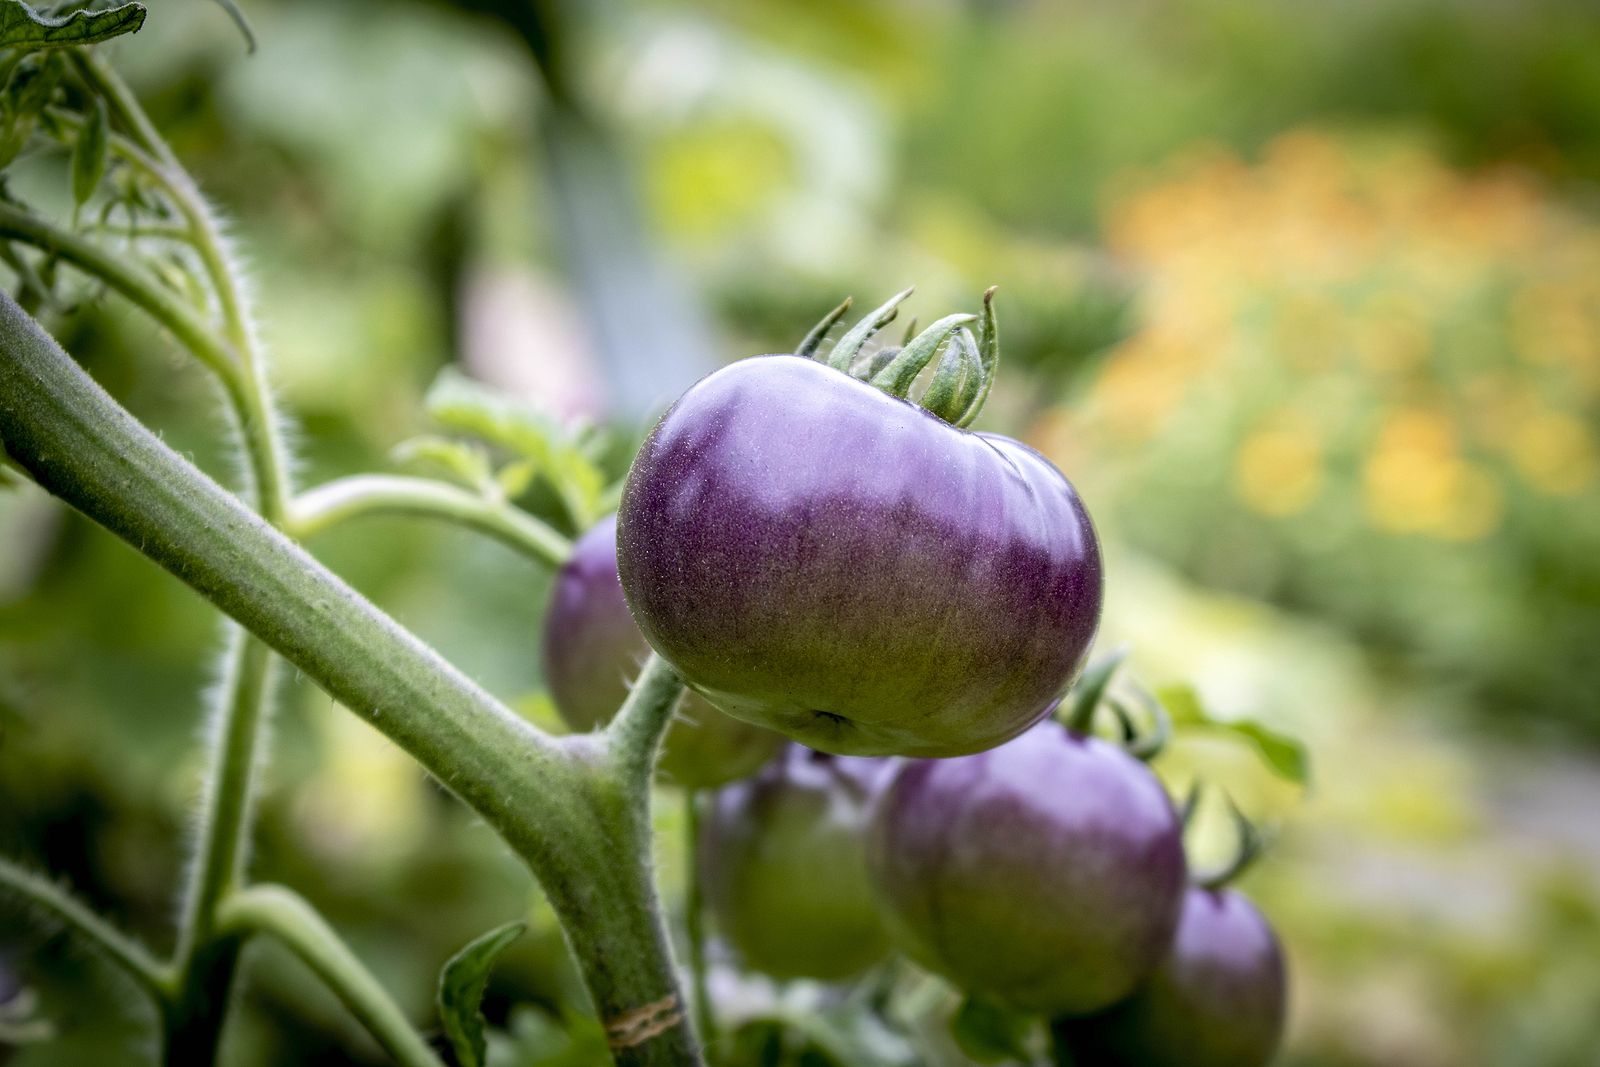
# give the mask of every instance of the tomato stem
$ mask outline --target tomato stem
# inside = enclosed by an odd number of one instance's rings
[[[698,848],[701,835],[701,810],[704,798],[699,790],[684,790],[685,834],[685,921],[696,1023],[702,1045],[707,1047],[716,1040],[714,1008],[709,991],[704,889],[698,856]]]

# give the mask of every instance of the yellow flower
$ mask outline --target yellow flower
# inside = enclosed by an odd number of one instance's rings
[[[1534,487],[1548,494],[1566,496],[1579,494],[1594,485],[1598,467],[1595,435],[1584,422],[1567,412],[1547,409],[1526,421],[1513,434],[1510,444],[1511,459],[1521,475]]]
[[[1246,506],[1263,515],[1286,516],[1302,512],[1314,502],[1323,483],[1322,452],[1320,441],[1304,428],[1269,428],[1258,429],[1245,439],[1235,457],[1233,484],[1235,493]]]

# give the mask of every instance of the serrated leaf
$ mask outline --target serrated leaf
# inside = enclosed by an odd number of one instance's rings
[[[515,921],[490,930],[467,944],[446,963],[441,973],[438,995],[438,1004],[442,1025],[461,1067],[484,1067],[486,1056],[485,1020],[480,1007],[490,972],[498,955],[527,928],[524,921]]]
[[[104,100],[97,99],[94,107],[79,131],[72,155],[71,166],[72,191],[75,203],[80,209],[95,192],[106,172],[109,154],[109,122],[108,113]]]
[[[1305,786],[1310,778],[1309,756],[1303,744],[1296,739],[1254,719],[1220,720],[1208,710],[1194,688],[1184,683],[1162,687],[1156,694],[1169,713],[1175,727],[1206,729],[1230,733],[1251,743],[1257,750],[1269,768],[1279,777],[1298,785]]]
[[[141,3],[130,3],[106,10],[93,11],[81,10],[58,16],[42,14],[21,0],[0,0],[0,47],[30,49],[87,45],[137,31],[141,28],[146,16],[146,9]]]
[[[965,1055],[977,1063],[999,1063],[1009,1061],[1030,1062],[1032,1057],[1029,1047],[1030,1037],[1039,1024],[1037,1019],[985,999],[968,996],[950,1020],[950,1034]]]
[[[434,435],[422,435],[402,442],[393,448],[390,455],[397,463],[407,466],[424,468],[451,478],[471,488],[481,490],[493,479],[489,457],[482,448],[466,442]]]
[[[445,370],[430,389],[424,405],[432,418],[444,428],[471,435],[522,458],[529,466],[508,476],[531,484],[534,476],[543,476],[551,482],[578,528],[586,528],[599,518],[598,506],[604,487],[604,475],[573,435],[542,410]]]

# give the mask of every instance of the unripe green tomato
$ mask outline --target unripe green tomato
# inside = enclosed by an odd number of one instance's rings
[[[792,745],[753,778],[730,786],[718,793],[698,843],[699,865],[707,899],[720,932],[748,968],[776,977],[835,981],[855,976],[886,957],[890,946],[867,881],[864,836],[867,808],[890,768],[882,759],[834,757]]]
[[[601,726],[614,715],[628,694],[628,685],[651,650],[626,605],[617,568],[615,516],[601,521],[576,541],[571,558],[559,572],[545,622],[543,656],[545,679],[557,711],[569,727],[583,732]],[[770,759],[784,743],[776,733],[727,716],[693,693],[686,693],[665,738],[658,774],[663,781],[692,789],[715,787],[752,774]]]

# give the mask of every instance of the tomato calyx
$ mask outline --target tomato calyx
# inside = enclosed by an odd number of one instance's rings
[[[1198,887],[1215,892],[1227,888],[1253,866],[1271,843],[1271,837],[1244,814],[1230,794],[1224,791],[1223,796],[1234,826],[1235,838],[1235,851],[1230,859],[1209,870],[1194,872],[1190,880]],[[1181,811],[1182,821],[1187,831],[1198,804],[1203,784],[1198,780],[1192,785]]]
[[[799,357],[816,360],[892,395],[912,402],[955,427],[966,427],[975,419],[990,391],[999,358],[998,332],[993,306],[994,286],[983,294],[981,314],[960,313],[944,316],[918,334],[914,318],[903,342],[897,346],[884,346],[867,353],[867,343],[898,316],[899,307],[915,290],[910,286],[855,323],[824,357],[821,350],[828,332],[844,318],[854,302],[848,297],[809,332],[794,353]],[[913,385],[937,357],[937,363],[923,391],[914,400],[910,395]],[[976,338],[968,325],[976,323]]]
[[[1118,742],[1127,753],[1142,762],[1149,763],[1163,751],[1172,734],[1172,720],[1164,706],[1150,691],[1133,682],[1123,686],[1129,698],[1110,691],[1113,677],[1128,655],[1127,646],[1120,646],[1090,664],[1073,687],[1070,706],[1063,718],[1069,731],[1086,737],[1093,733],[1096,719],[1102,708],[1109,709],[1117,721]]]

